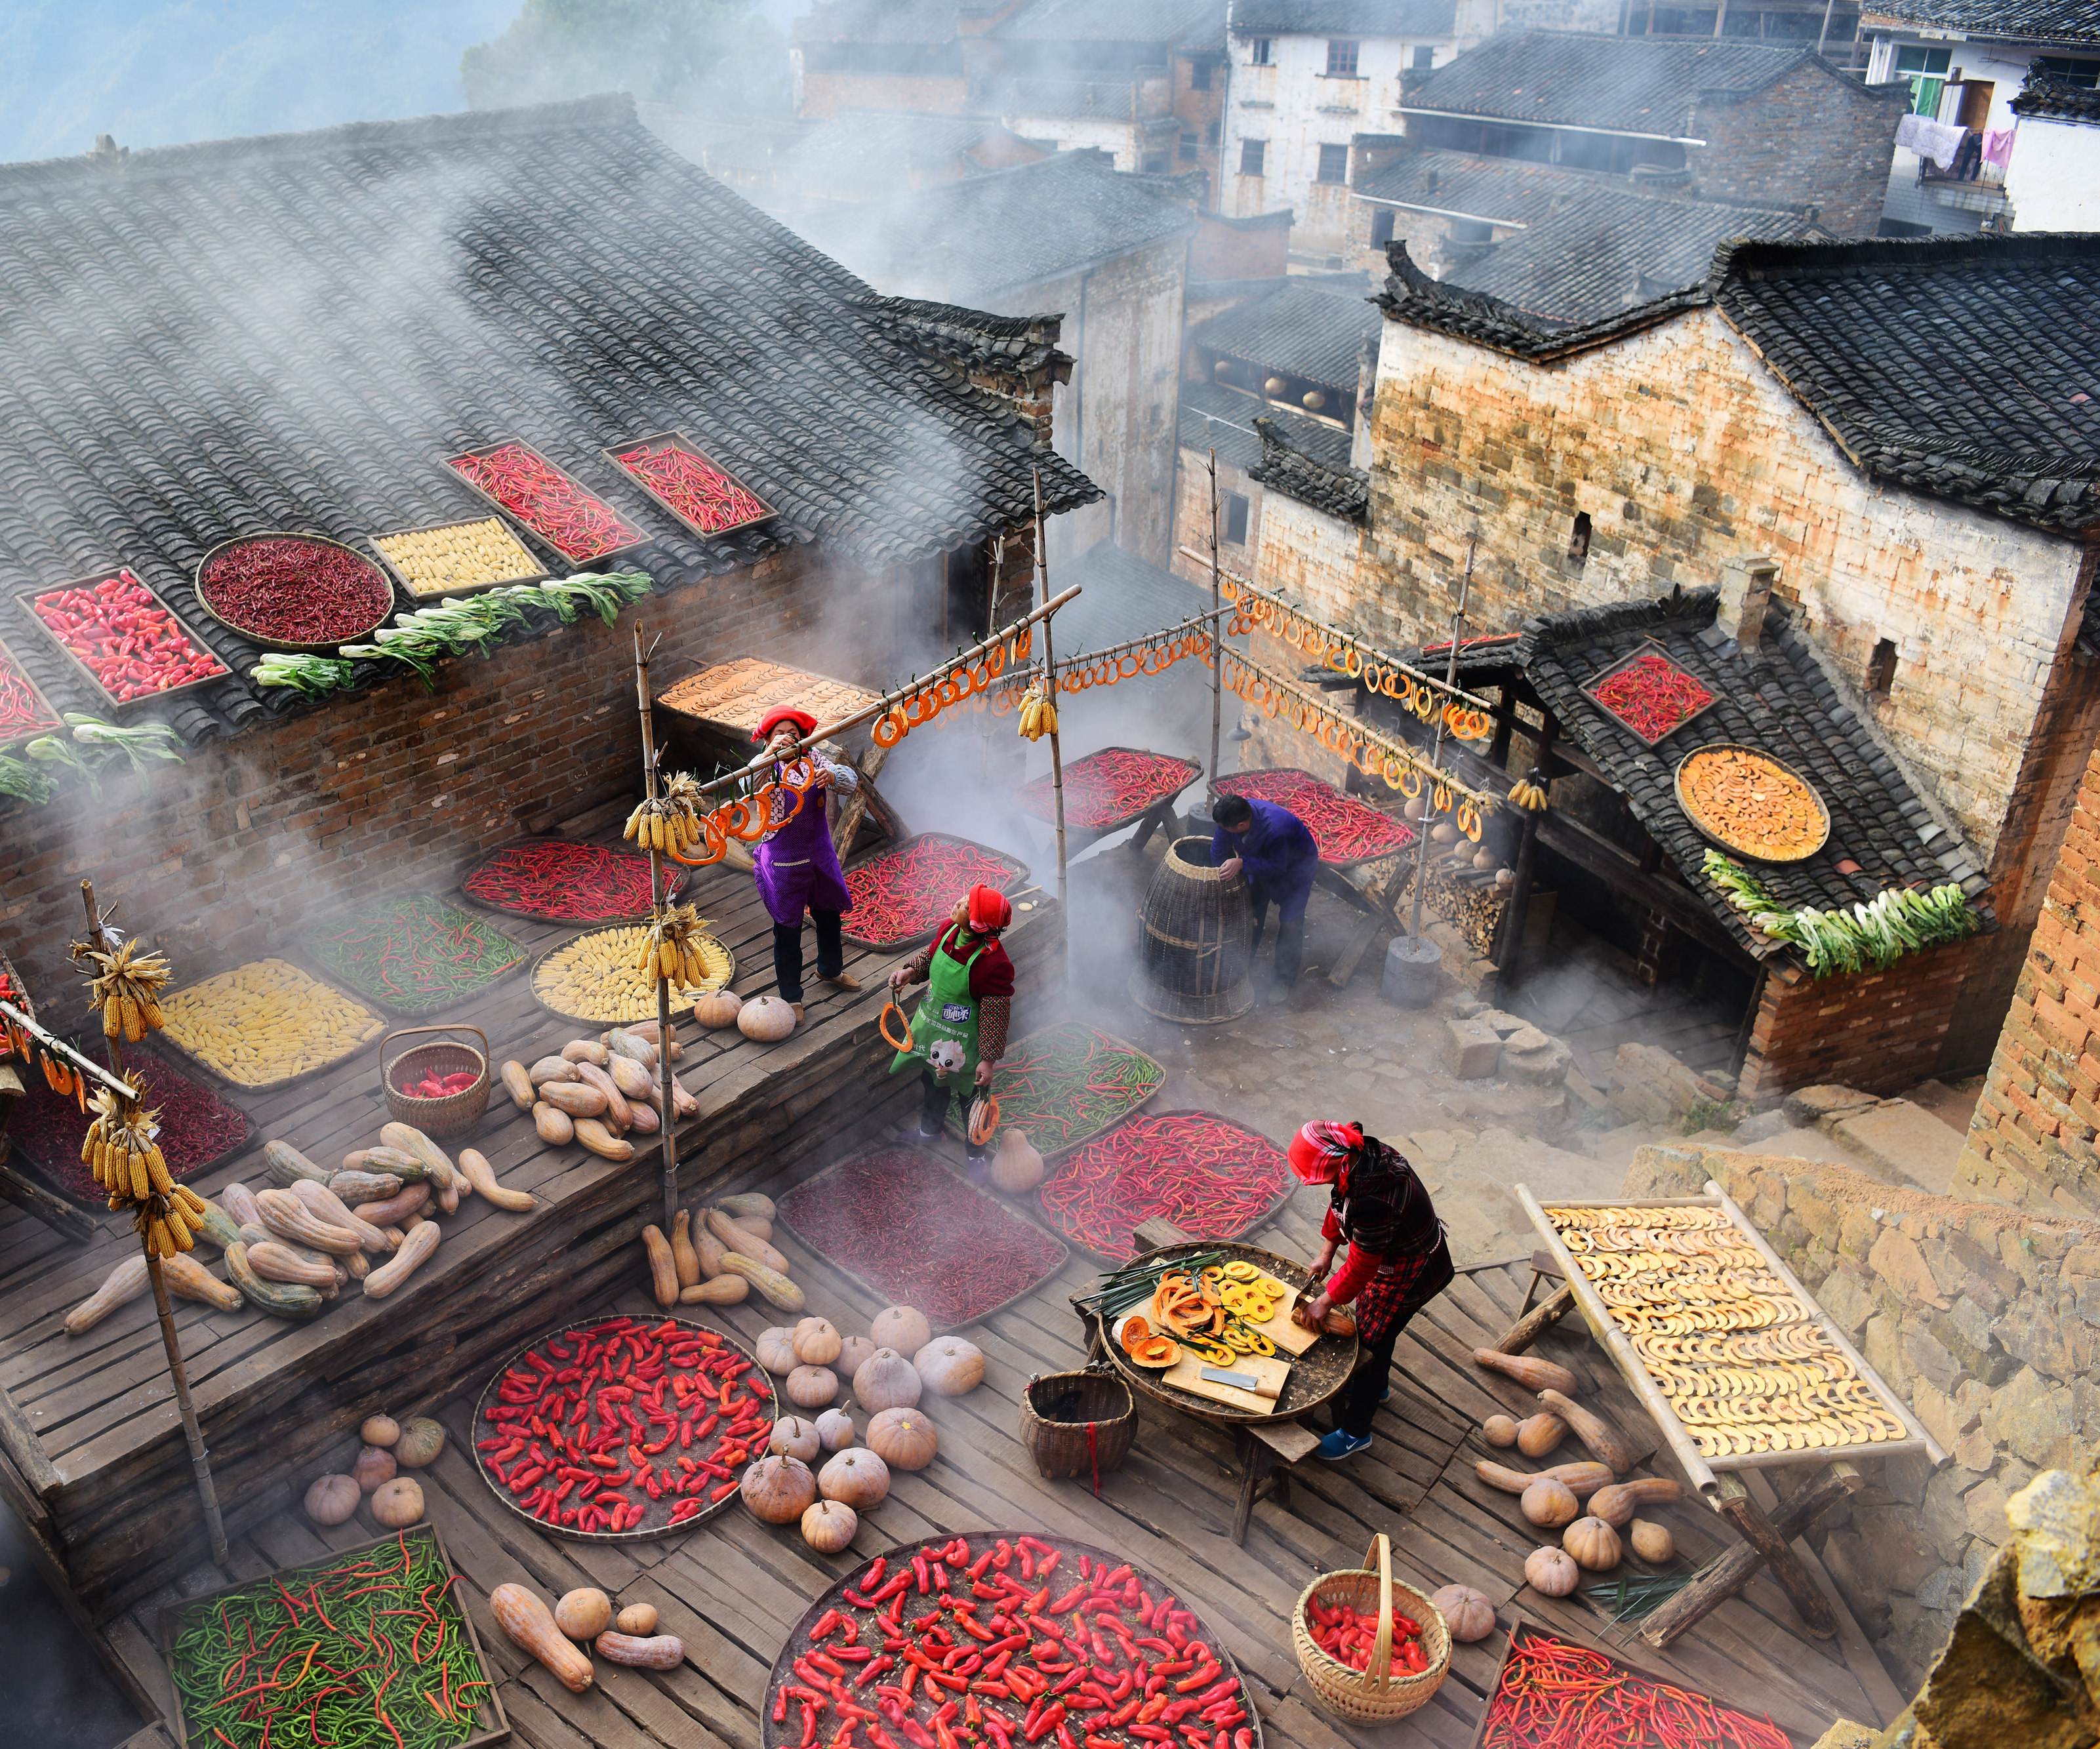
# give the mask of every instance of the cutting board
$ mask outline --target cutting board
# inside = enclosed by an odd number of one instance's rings
[[[1290,1314],[1300,1298],[1299,1290],[1285,1283],[1285,1293],[1273,1316],[1265,1322],[1251,1326],[1271,1339],[1281,1352],[1295,1356],[1304,1353],[1320,1339],[1320,1333],[1305,1329],[1293,1320]]]
[[[1188,1393],[1238,1409],[1264,1415],[1277,1413],[1277,1401],[1235,1386],[1220,1384],[1202,1377],[1202,1368],[1211,1364],[1191,1350],[1185,1348],[1175,1364],[1158,1375],[1164,1383]],[[1290,1363],[1281,1358],[1236,1355],[1230,1370],[1249,1373],[1277,1387],[1279,1395],[1289,1376]]]

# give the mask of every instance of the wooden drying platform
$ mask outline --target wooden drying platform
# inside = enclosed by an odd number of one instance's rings
[[[429,1403],[471,1386],[536,1329],[565,1321],[637,1275],[639,1226],[660,1218],[660,1161],[653,1146],[619,1166],[573,1147],[548,1148],[499,1090],[474,1133],[451,1140],[487,1153],[503,1182],[542,1199],[531,1214],[509,1214],[470,1197],[429,1265],[383,1303],[350,1290],[307,1324],[178,1301],[174,1313],[229,1528],[238,1533],[285,1504],[288,1478],[314,1473],[313,1455],[377,1403]],[[86,1246],[64,1240],[23,1212],[0,1205],[0,1491],[29,1525],[47,1564],[90,1618],[102,1619],[199,1557],[202,1528],[150,1298],[133,1301],[81,1337],[65,1335],[61,1319],[136,1243],[111,1222]],[[679,1073],[702,1106],[682,1141],[682,1192],[690,1192],[762,1161],[778,1165],[843,1132],[856,1139],[915,1104],[915,1083],[885,1074],[891,1053],[876,1034],[887,974],[916,943],[889,952],[849,951],[860,993],[814,984],[804,1028],[778,1046],[691,1027]],[[251,1147],[195,1182],[207,1196],[235,1178],[262,1186],[261,1143],[280,1138],[331,1166],[349,1149],[375,1140],[386,1118],[373,1047],[296,1086],[240,1100],[254,1122]],[[748,989],[769,989],[770,925],[749,877],[719,868],[698,874],[688,893],[746,969]],[[514,979],[453,1013],[487,1029],[495,1055],[529,1061],[587,1030],[546,1013]],[[1028,993],[1061,955],[1062,915],[1047,898],[1017,914],[1006,938]],[[576,932],[573,927],[510,918],[505,927],[532,952]]]
[[[1258,1505],[1244,1548],[1230,1540],[1238,1474],[1230,1432],[1144,1403],[1135,1449],[1094,1498],[1085,1482],[1044,1482],[1017,1438],[1017,1397],[1031,1376],[1079,1366],[1083,1339],[1068,1301],[1094,1284],[1094,1267],[1078,1259],[969,1333],[987,1355],[986,1385],[966,1398],[933,1403],[942,1452],[924,1472],[896,1474],[889,1499],[867,1515],[849,1554],[827,1560],[736,1509],[697,1534],[627,1548],[553,1539],[524,1524],[489,1496],[461,1448],[473,1394],[456,1394],[440,1412],[454,1438],[435,1467],[421,1473],[430,1513],[465,1579],[466,1604],[500,1672],[504,1706],[525,1749],[761,1749],[760,1706],[774,1657],[810,1602],[860,1560],[924,1536],[1023,1524],[1122,1552],[1170,1584],[1218,1632],[1252,1685],[1269,1749],[1467,1749],[1506,1644],[1504,1632],[1458,1650],[1454,1673],[1432,1703],[1400,1725],[1359,1732],[1314,1710],[1290,1648],[1286,1612],[1315,1572],[1356,1566],[1373,1531],[1391,1532],[1400,1576],[1425,1589],[1460,1580],[1485,1590],[1507,1624],[1519,1614],[1741,1707],[1772,1713],[1805,1748],[1834,1716],[1889,1720],[1902,1704],[1856,1629],[1834,1644],[1808,1641],[1777,1589],[1762,1575],[1666,1654],[1653,1654],[1577,1600],[1547,1601],[1521,1588],[1521,1562],[1538,1539],[1508,1497],[1474,1480],[1478,1418],[1526,1407],[1527,1394],[1469,1361],[1519,1311],[1529,1271],[1520,1265],[1466,1273],[1410,1326],[1373,1451],[1343,1465],[1298,1465],[1289,1507]],[[523,1578],[549,1597],[585,1583],[655,1606],[688,1648],[688,1663],[662,1676],[599,1663],[598,1686],[573,1697],[494,1629],[485,1601],[495,1584]],[[232,1562],[242,1575],[368,1537],[360,1523],[318,1532],[287,1505],[236,1535]],[[862,1330],[877,1307],[871,1297],[810,1256],[792,1232],[775,1231],[815,1310]],[[1638,1406],[1592,1345],[1555,1330],[1538,1347],[1582,1378],[1584,1397],[1630,1429],[1639,1425]],[[144,1597],[109,1630],[116,1651],[143,1688],[164,1698],[165,1683],[144,1636],[164,1591]],[[1313,1249],[1324,1193],[1305,1192],[1266,1229],[1263,1242],[1299,1257]],[[1693,1562],[1714,1553],[1723,1532],[1711,1513],[1688,1505],[1664,1510]],[[547,1305],[548,1324],[595,1306],[646,1309],[627,1268],[615,1294]],[[740,1174],[739,1184],[778,1191],[827,1163],[827,1152]],[[748,1340],[777,1316],[761,1303],[704,1313]],[[181,1582],[199,1590],[223,1582],[206,1566]]]

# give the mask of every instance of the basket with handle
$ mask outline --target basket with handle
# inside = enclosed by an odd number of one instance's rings
[[[468,1022],[449,1025],[426,1025],[395,1029],[386,1035],[381,1051],[382,1086],[390,1117],[435,1137],[461,1133],[471,1127],[486,1111],[490,1099],[491,1082],[488,1038],[483,1029]],[[432,1073],[441,1077],[463,1072],[474,1073],[474,1083],[461,1091],[435,1098],[418,1096],[402,1090]],[[449,1036],[413,1046],[397,1055],[389,1055],[397,1041],[416,1036],[469,1033],[479,1041],[479,1050]]]
[[[1389,1540],[1379,1532],[1366,1554],[1364,1569],[1331,1572],[1316,1578],[1301,1593],[1292,1614],[1293,1640],[1299,1663],[1321,1705],[1340,1718],[1370,1725],[1394,1721],[1413,1712],[1430,1701],[1449,1673],[1453,1648],[1448,1627],[1436,1606],[1423,1594],[1393,1578]],[[1360,1611],[1377,1609],[1379,1627],[1367,1668],[1359,1671],[1333,1657],[1313,1641],[1308,1623],[1308,1606],[1317,1598],[1324,1605],[1345,1604]],[[1427,1667],[1417,1673],[1392,1667],[1395,1607],[1418,1623]]]
[[[1131,1449],[1136,1427],[1135,1403],[1128,1387],[1111,1373],[1092,1368],[1036,1376],[1021,1391],[1018,1408],[1021,1441],[1047,1479],[1094,1478],[1118,1468]]]

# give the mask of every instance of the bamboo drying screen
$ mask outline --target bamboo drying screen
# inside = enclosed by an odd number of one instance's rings
[[[648,857],[636,851],[559,838],[537,838],[506,845],[489,854],[463,878],[460,890],[470,901],[492,910],[550,921],[585,923],[636,920],[651,914],[651,877]],[[667,872],[666,903],[674,902],[686,877],[675,869]]]
[[[1027,875],[1026,866],[986,846],[939,834],[926,834],[876,852],[845,870],[846,883],[852,901],[843,929],[847,938],[874,948],[892,947],[931,933],[947,920],[955,904],[978,883],[1007,891]]]
[[[1118,1262],[1133,1257],[1133,1230],[1148,1218],[1164,1217],[1193,1240],[1238,1239],[1264,1225],[1295,1187],[1285,1152],[1264,1136],[1214,1113],[1182,1111],[1131,1117],[1070,1152],[1060,1161],[1037,1194],[1046,1216],[1069,1240]]]
[[[488,920],[430,893],[411,893],[348,910],[312,926],[306,938],[307,953],[329,973],[389,1011],[406,1015],[427,1013],[466,1001],[523,964],[526,951]]]
[[[995,1068],[991,1090],[1000,1107],[1000,1128],[1022,1133],[1039,1152],[1049,1157],[1085,1141],[1136,1111],[1156,1093],[1166,1077],[1163,1067],[1141,1051],[1090,1025],[1066,1021],[1035,1033],[1013,1044]],[[949,1126],[959,1137],[964,1133],[966,1113],[960,1090],[951,1100]]]
[[[385,1024],[367,1007],[280,958],[255,960],[201,980],[162,998],[163,1038],[225,1080],[251,1091],[285,1085],[343,1060],[383,1033]]]
[[[1322,863],[1335,866],[1349,866],[1391,855],[1414,842],[1411,826],[1339,791],[1307,770],[1286,768],[1243,772],[1217,780],[1219,791],[1270,802],[1297,816],[1312,832]]]
[[[791,707],[806,711],[823,722],[852,714],[876,703],[878,695],[845,682],[748,656],[702,669],[668,688],[655,701],[659,707],[716,725],[750,735],[773,708]]]
[[[1136,749],[1113,746],[1101,749],[1063,767],[1065,816],[1068,826],[1080,830],[1110,831],[1136,821],[1161,804],[1171,801],[1201,774],[1202,767],[1191,760]],[[1020,793],[1021,807],[1033,816],[1047,820],[1056,819],[1055,796],[1050,779],[1046,776],[1027,784]]]

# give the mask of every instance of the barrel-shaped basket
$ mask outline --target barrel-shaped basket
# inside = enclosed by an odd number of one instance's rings
[[[1114,1375],[1093,1369],[1040,1375],[1029,1381],[1019,1400],[1020,1437],[1041,1474],[1050,1480],[1093,1476],[1118,1469],[1131,1447],[1136,1427],[1135,1401],[1127,1385]]]
[[[1380,1532],[1365,1557],[1365,1568],[1331,1572],[1317,1577],[1299,1594],[1292,1616],[1293,1640],[1299,1663],[1319,1703],[1339,1718],[1364,1724],[1391,1723],[1412,1713],[1431,1700],[1449,1672],[1453,1647],[1447,1623],[1431,1599],[1392,1577],[1389,1540]],[[1367,1668],[1360,1672],[1332,1656],[1312,1641],[1308,1606],[1316,1597],[1325,1605],[1345,1604],[1361,1612],[1379,1611],[1379,1632]],[[1393,1670],[1392,1665],[1393,1616],[1397,1610],[1418,1623],[1427,1667],[1419,1673]]]
[[[470,1023],[451,1026],[433,1025],[398,1029],[387,1034],[381,1051],[382,1086],[390,1117],[434,1137],[457,1134],[470,1129],[487,1110],[492,1090],[487,1033]],[[472,1086],[459,1092],[435,1098],[420,1097],[402,1091],[403,1087],[433,1073],[441,1077],[465,1071],[476,1077]],[[419,1035],[457,1033],[470,1033],[480,1042],[479,1049],[452,1038],[441,1038],[414,1046],[396,1055],[389,1055],[396,1041]]]

